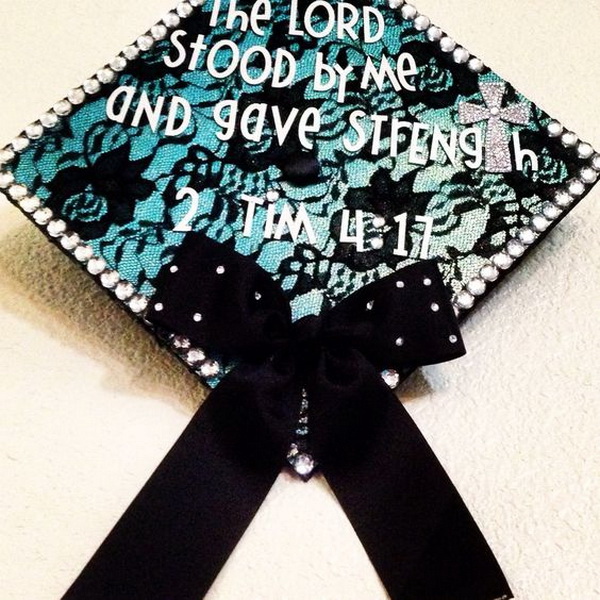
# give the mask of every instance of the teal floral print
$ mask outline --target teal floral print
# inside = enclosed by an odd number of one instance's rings
[[[174,231],[190,210],[190,201],[178,193],[188,187],[200,193],[199,209],[188,219],[191,228],[252,257],[280,283],[291,300],[295,318],[323,310],[364,285],[419,259],[419,249],[425,232],[422,225],[413,225],[407,233],[408,257],[394,253],[399,241],[395,217],[402,214],[429,216],[433,219],[430,256],[438,259],[449,289],[457,290],[478,271],[482,263],[505,244],[540,206],[573,174],[578,165],[560,144],[544,133],[550,118],[507,84],[505,103],[526,103],[531,109],[531,120],[527,126],[509,126],[520,135],[522,146],[535,151],[540,163],[536,171],[527,162],[522,170],[498,175],[467,167],[460,152],[455,165],[443,157],[420,166],[409,161],[410,134],[398,139],[397,156],[390,155],[391,132],[388,120],[381,128],[381,151],[374,153],[369,143],[356,152],[346,149],[340,140],[353,134],[349,116],[359,110],[412,124],[430,123],[446,133],[465,128],[459,124],[458,107],[463,102],[481,103],[480,84],[503,81],[488,68],[477,74],[454,61],[382,0],[372,2],[383,13],[387,29],[383,39],[371,44],[330,35],[318,40],[288,34],[288,0],[273,0],[273,14],[264,39],[252,32],[209,27],[211,1],[180,23],[186,44],[203,35],[207,47],[229,39],[243,50],[258,43],[272,53],[283,47],[297,58],[298,68],[294,82],[286,88],[249,84],[236,73],[220,81],[209,76],[203,62],[191,71],[185,62],[175,67],[166,66],[165,57],[175,60],[177,53],[167,38],[129,65],[119,77],[20,155],[15,174],[75,231],[141,292],[151,296],[159,267],[170,262],[185,233]],[[223,100],[237,100],[240,111],[256,103],[278,106],[284,118],[296,110],[318,109],[322,121],[311,151],[302,147],[294,134],[279,144],[271,115],[266,119],[264,136],[258,141],[247,140],[238,130],[229,141],[218,139],[213,107]],[[151,130],[149,125],[133,127],[130,113],[123,124],[106,118],[107,99],[118,86],[132,86],[153,105],[161,98],[183,97],[192,107],[192,122],[185,132],[173,138]],[[258,209],[251,236],[244,235],[248,206],[243,196],[266,198],[274,189],[278,195],[273,204],[276,216],[287,206],[295,213],[303,206],[318,236],[315,244],[302,235],[296,243],[288,234],[276,239],[264,235],[268,202]],[[417,69],[409,78],[410,89],[395,90],[389,81],[363,88],[359,85],[368,59],[378,66],[386,55],[393,65],[401,52],[413,56]],[[316,51],[324,53],[328,64],[354,65],[344,102],[337,102],[335,91],[316,91],[312,85]],[[353,244],[340,241],[345,210],[362,212],[365,225],[365,251]],[[287,168],[301,157],[317,161],[320,169],[315,179],[298,184],[286,176]],[[240,9],[249,9],[251,2],[237,2]]]

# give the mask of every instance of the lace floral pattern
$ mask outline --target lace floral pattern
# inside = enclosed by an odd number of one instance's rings
[[[448,286],[458,290],[493,252],[497,252],[525,221],[573,172],[574,164],[560,144],[544,134],[550,118],[508,85],[505,101],[530,104],[532,117],[528,126],[509,126],[520,133],[522,144],[539,156],[539,170],[526,166],[505,175],[466,168],[464,160],[411,164],[407,139],[399,141],[398,156],[374,155],[368,145],[358,152],[347,151],[339,141],[349,133],[349,115],[355,110],[386,115],[403,121],[435,124],[444,132],[460,127],[457,108],[461,102],[481,102],[480,83],[503,81],[488,69],[479,75],[456,63],[381,1],[375,3],[385,16],[388,31],[380,42],[369,44],[329,36],[318,40],[288,35],[287,1],[273,1],[274,11],[266,46],[271,51],[284,47],[299,60],[295,83],[284,89],[250,85],[236,75],[217,81],[203,69],[168,68],[162,59],[173,50],[167,39],[129,66],[119,79],[21,154],[15,170],[17,178],[28,186],[139,291],[152,295],[153,281],[162,265],[169,262],[185,234],[173,230],[189,210],[189,200],[176,198],[183,186],[200,192],[200,206],[189,225],[253,258],[279,281],[291,299],[296,318],[334,304],[358,288],[418,259],[423,230],[417,226],[409,232],[409,257],[395,256],[398,235],[393,218],[400,213],[433,217],[431,255],[439,259]],[[294,186],[283,178],[281,168],[303,150],[294,136],[279,145],[269,119],[261,142],[245,140],[239,131],[228,142],[218,140],[212,112],[217,101],[236,98],[241,109],[255,102],[279,106],[285,116],[295,109],[318,108],[323,123],[316,137],[313,152],[321,167],[318,180],[306,186]],[[116,123],[106,118],[106,98],[119,85],[133,86],[147,94],[151,103],[178,95],[189,101],[193,112],[192,125],[179,137],[167,137],[144,126]],[[316,245],[303,238],[295,244],[288,235],[278,240],[263,238],[264,215],[258,220],[250,237],[242,236],[247,205],[241,195],[264,197],[272,188],[279,191],[276,208],[304,206],[318,235]],[[362,90],[359,79],[368,56],[378,65],[385,54],[392,62],[403,51],[414,56],[419,72],[410,79],[415,91],[395,91],[389,82]],[[312,86],[315,51],[324,52],[328,63],[356,65],[344,103],[337,103],[334,92],[316,92]],[[257,42],[254,33],[208,27],[211,2],[182,23],[189,41],[204,33],[207,46],[229,38],[243,49]],[[360,253],[354,245],[339,242],[343,209],[364,211],[367,239],[382,234],[384,243]],[[391,133],[388,126],[382,128],[382,147],[388,147]],[[371,224],[374,217],[384,217],[386,226],[376,231]]]

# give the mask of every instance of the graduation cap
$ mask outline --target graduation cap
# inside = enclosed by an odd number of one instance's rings
[[[508,598],[512,595],[497,563],[457,493],[413,423],[389,393],[412,368],[461,356],[464,351],[457,324],[510,272],[585,195],[598,178],[600,156],[405,2],[184,2],[29,127],[1,153],[0,187],[45,233],[216,390],[65,597],[70,598],[192,598],[205,593],[286,461],[305,479],[319,468],[327,476],[392,598]]]

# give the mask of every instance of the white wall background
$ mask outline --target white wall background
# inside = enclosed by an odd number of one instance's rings
[[[600,597],[600,508],[600,452],[599,299],[600,285],[600,187],[572,214],[466,325],[467,358],[417,374],[404,390],[404,401],[464,496],[496,552],[520,600],[592,600]],[[0,209],[0,600],[55,600],[60,597],[185,426],[202,393],[194,379],[109,300],[3,199]],[[418,8],[543,107],[600,149],[600,69],[598,61],[599,1],[517,0],[421,0]],[[305,485],[283,474],[209,595],[210,600],[379,600],[387,597],[355,535],[322,479]],[[0,140],[4,143],[171,8],[172,0],[105,0],[93,3],[76,0],[2,0],[0,7]]]

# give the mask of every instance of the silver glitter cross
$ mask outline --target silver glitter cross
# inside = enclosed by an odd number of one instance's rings
[[[523,125],[527,125],[530,120],[530,108],[528,104],[518,103],[502,108],[502,102],[506,89],[506,83],[498,83],[481,83],[480,88],[485,104],[481,105],[468,102],[464,102],[459,105],[459,119],[461,124],[465,125],[477,123],[483,121],[487,121],[485,144],[486,161],[485,170],[491,173],[506,173],[512,170],[510,147],[510,137],[507,123]]]

